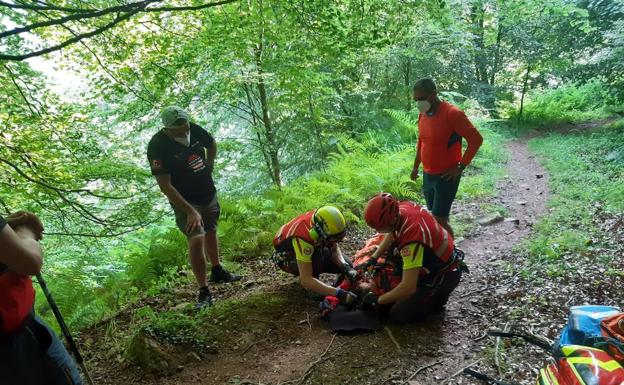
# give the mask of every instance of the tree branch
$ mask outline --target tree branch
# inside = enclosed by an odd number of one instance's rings
[[[211,7],[222,5],[240,1],[238,0],[224,0],[212,3],[207,3],[202,5],[194,6],[170,7],[161,7],[147,8],[142,12],[163,12],[180,11],[199,10]]]
[[[0,54],[0,60],[6,60],[21,61],[28,58],[38,56],[56,51],[81,40],[85,38],[91,37],[101,33],[113,27],[123,21],[128,19],[139,12],[139,10],[134,10],[119,17],[117,17],[109,23],[88,33],[80,34],[57,45],[40,50],[20,55],[12,55]]]
[[[75,12],[85,13],[90,12],[97,11],[97,9],[87,9],[64,7],[52,5],[43,5],[17,4],[8,3],[0,0],[0,7],[3,7],[15,9],[22,9],[40,11],[52,11]]]
[[[0,33],[0,39],[14,35],[18,35],[39,28],[57,25],[61,25],[69,21],[75,21],[82,20],[104,16],[108,14],[115,13],[139,11],[143,8],[153,2],[160,1],[162,0],[145,0],[140,2],[128,4],[120,6],[116,6],[97,11],[84,13],[80,13],[40,22],[27,25],[23,27],[18,27]]]

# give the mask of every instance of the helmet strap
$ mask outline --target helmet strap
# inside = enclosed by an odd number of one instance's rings
[[[316,226],[315,226],[311,228],[310,227],[309,233],[310,237],[314,240],[316,241],[317,240],[321,237],[320,236],[316,228]]]

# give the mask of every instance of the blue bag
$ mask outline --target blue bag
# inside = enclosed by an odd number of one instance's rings
[[[592,305],[584,305],[580,306],[571,306],[567,324],[562,331],[554,346],[555,355],[558,356],[562,346],[571,345],[578,345],[592,347],[605,340],[601,330],[601,321],[605,318],[620,313],[620,309],[612,306]]]

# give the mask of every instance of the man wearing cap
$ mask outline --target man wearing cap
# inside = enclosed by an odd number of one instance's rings
[[[212,298],[207,284],[206,267],[206,254],[212,265],[210,281],[215,283],[236,281],[242,277],[230,273],[220,265],[217,235],[216,231],[220,210],[212,174],[216,152],[216,144],[214,138],[200,126],[190,122],[188,113],[180,107],[168,106],[161,113],[163,128],[152,137],[148,145],[147,154],[152,174],[154,175],[162,192],[168,199],[174,210],[177,226],[186,236],[188,240],[190,263],[199,287],[198,303],[199,307],[212,305]]]

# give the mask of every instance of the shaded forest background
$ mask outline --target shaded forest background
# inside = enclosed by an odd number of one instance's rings
[[[216,177],[222,209],[219,236],[227,267],[244,272],[243,261],[268,257],[273,233],[279,225],[300,212],[331,202],[345,211],[352,226],[358,226],[364,199],[381,190],[420,201],[420,182],[409,181],[417,131],[411,88],[416,79],[427,76],[435,78],[443,98],[464,108],[486,136],[486,142],[461,188],[460,200],[491,194],[506,155],[501,146],[505,137],[532,127],[605,118],[624,111],[624,2],[619,0],[535,1],[470,0],[260,1],[88,1],[39,2],[14,0],[0,3],[0,207],[4,214],[23,208],[39,214],[45,223],[46,277],[71,326],[85,327],[128,304],[189,279],[178,274],[186,264],[185,241],[174,226],[169,207],[150,174],[145,157],[146,142],[159,127],[159,109],[173,103],[188,109],[195,121],[212,133],[218,142]],[[623,185],[614,182],[605,188],[606,210],[622,212]],[[606,134],[605,154],[624,148],[621,124]],[[536,255],[548,255],[549,246],[538,238],[529,250]],[[73,73],[67,84],[54,84],[53,73]],[[621,166],[613,166],[599,174],[621,178]],[[582,140],[554,150],[564,153],[582,144]],[[43,314],[49,315],[42,297],[38,302]]]

